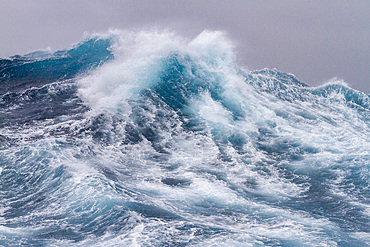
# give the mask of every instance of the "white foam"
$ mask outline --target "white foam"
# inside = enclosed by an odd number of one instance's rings
[[[160,70],[160,59],[170,53],[177,49],[181,46],[181,41],[172,34],[164,32],[165,33],[140,32],[136,33],[130,32],[117,32],[116,35],[118,35],[117,42],[114,46],[115,60],[103,66],[99,69],[88,76],[80,79],[78,83],[80,87],[79,91],[80,95],[94,110],[99,111],[103,109],[116,111],[117,109],[124,110],[127,99],[131,97],[136,91],[157,81]]]
[[[194,56],[199,56],[209,62],[210,60],[219,62],[222,61],[233,62],[235,54],[233,50],[234,46],[230,40],[226,36],[226,34],[220,31],[210,31],[206,30],[201,33],[194,39],[188,44],[188,51]]]
[[[198,112],[199,112],[201,118],[202,118],[211,123],[217,124],[221,124],[221,125],[226,127],[231,125],[232,119],[232,117],[231,112],[224,108],[219,102],[215,101],[211,98],[210,94],[206,92],[206,93],[202,95],[201,100],[200,102],[196,102],[191,108],[195,109],[199,108]]]
[[[161,59],[162,59],[173,53],[182,54],[189,54],[198,58],[200,63],[203,60],[207,62],[211,61],[225,61],[230,62],[233,58],[232,46],[223,33],[217,32],[204,31],[200,35],[190,42],[170,32],[144,32],[146,31],[137,32],[115,31],[117,41],[113,47],[113,51],[115,55],[114,61],[107,63],[91,74],[78,80],[79,88],[79,93],[82,99],[86,101],[92,109],[99,112],[103,110],[123,111],[128,110],[126,102],[129,98],[134,97],[135,93],[146,87],[157,83],[162,69]]]
[[[343,105],[331,105],[327,108],[317,103],[288,102],[250,88],[233,65],[233,46],[221,32],[205,31],[193,40],[189,41],[168,32],[120,32],[115,33],[117,42],[113,48],[116,58],[78,81],[80,95],[93,110],[92,114],[105,112],[124,113],[122,126],[113,126],[113,117],[108,115],[101,130],[108,134],[117,135],[117,142],[101,145],[89,139],[77,140],[73,148],[63,147],[59,149],[54,138],[46,138],[31,145],[31,152],[35,157],[18,157],[16,149],[11,153],[13,163],[32,163],[41,151],[47,151],[51,157],[51,167],[64,166],[73,177],[68,178],[48,206],[44,207],[42,214],[51,215],[73,211],[74,217],[82,217],[87,212],[101,209],[103,203],[108,202],[123,208],[126,202],[136,202],[157,207],[185,219],[164,221],[143,217],[127,208],[129,212],[128,227],[116,234],[106,231],[105,235],[97,239],[92,235],[76,245],[122,246],[160,245],[166,236],[171,241],[182,233],[181,239],[185,242],[194,238],[199,245],[245,245],[245,242],[262,245],[265,240],[286,240],[295,245],[319,245],[326,242],[330,247],[337,244],[331,240],[331,232],[340,233],[340,229],[323,215],[319,220],[306,212],[285,206],[281,201],[298,198],[310,188],[310,179],[292,169],[293,178],[285,178],[281,171],[286,166],[310,170],[331,168],[350,155],[361,157],[368,155],[368,130],[350,109]],[[131,110],[128,101],[137,97],[137,92],[158,82],[162,67],[161,59],[172,53],[192,55],[200,73],[211,74],[208,82],[220,84],[222,102],[212,98],[210,92],[206,91],[190,100],[190,107],[195,116],[206,123],[205,130],[199,134],[183,130],[175,112],[171,123],[167,123],[165,131],[156,127],[155,132],[164,139],[160,142],[166,150],[165,154],[157,152],[150,141],[146,140],[130,145],[122,144],[121,140],[125,133],[125,123],[132,121],[128,115]],[[269,153],[259,149],[255,139],[259,137],[260,128],[269,128],[271,136],[262,137],[258,144],[275,145],[286,142],[299,143],[297,147],[287,147],[286,153],[297,151],[303,147],[317,148],[317,153],[302,154],[303,159],[285,164],[286,160],[278,161]],[[362,207],[365,215],[369,215],[369,206],[357,203],[347,196],[352,192],[346,187],[339,187],[348,175],[344,172],[333,173],[335,179],[327,178],[333,189],[326,192],[343,197],[354,205]],[[74,120],[52,125],[33,126],[19,133],[10,130],[5,134],[31,138],[35,134],[44,135],[63,125],[78,125],[83,123]],[[236,133],[246,139],[241,151],[228,142],[228,138]],[[148,120],[148,125],[155,121],[157,108],[153,105],[145,105],[150,109],[143,114]],[[203,229],[221,229],[225,234],[203,235],[195,234],[197,226]],[[168,185],[162,181],[166,178],[179,178],[189,182],[184,185]],[[73,158],[73,154],[84,154],[84,148],[95,154],[84,159]],[[101,171],[108,168],[118,178],[110,180]],[[218,135],[212,132],[220,129],[226,142],[221,144],[217,142]],[[180,231],[182,224],[194,224],[192,232]],[[223,153],[231,157],[228,162],[219,158]],[[241,112],[240,117],[234,118],[233,107]],[[366,240],[364,233],[355,233],[355,237]],[[322,116],[332,119],[337,125],[329,124]],[[81,212],[74,211],[73,206],[87,209]],[[294,179],[298,177],[307,183],[295,183]],[[308,119],[297,113],[303,113],[313,117]],[[352,124],[364,131],[356,132]],[[280,204],[274,205],[273,200],[279,200]],[[253,195],[267,200],[254,199]],[[0,226],[0,231],[8,231]],[[367,175],[368,168],[362,172]],[[68,244],[62,241],[59,245]]]

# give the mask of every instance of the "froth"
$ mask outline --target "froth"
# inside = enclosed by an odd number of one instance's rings
[[[161,32],[145,32],[147,31],[136,32],[116,31],[113,33],[115,42],[112,47],[115,59],[94,71],[89,75],[78,80],[79,90],[80,97],[95,111],[99,112],[106,111],[123,111],[128,110],[127,100],[135,97],[143,89],[157,84],[164,69],[163,59],[172,54],[189,55],[207,63],[211,61],[231,61],[233,58],[232,47],[231,43],[222,32],[217,32],[205,31],[191,41],[178,36],[173,33],[165,31]]]

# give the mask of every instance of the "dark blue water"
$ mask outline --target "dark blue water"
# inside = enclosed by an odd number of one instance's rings
[[[339,80],[317,87],[309,87],[290,74],[274,70],[249,71],[237,65],[231,42],[220,32],[203,32],[193,40],[186,40],[170,33],[132,32],[123,31],[88,38],[69,49],[52,53],[41,51],[0,60],[0,246],[285,246],[370,246],[370,197],[369,182],[370,152],[370,96],[352,89]]]

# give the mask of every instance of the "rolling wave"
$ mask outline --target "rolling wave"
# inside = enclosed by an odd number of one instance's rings
[[[53,53],[42,51],[0,60],[0,244],[7,246],[19,245],[40,246],[248,246],[369,246],[370,194],[369,190],[370,144],[370,96],[352,89],[342,81],[333,81],[318,87],[310,87],[291,75],[272,69],[249,71],[236,64],[233,43],[221,32],[204,31],[191,41],[167,32],[141,32],[115,31],[108,34],[91,36],[69,49]]]

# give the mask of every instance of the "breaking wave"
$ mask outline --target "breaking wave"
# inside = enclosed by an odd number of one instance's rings
[[[370,246],[369,222],[370,212],[369,168],[370,164],[370,95],[354,90],[341,81],[333,81],[318,87],[309,87],[290,74],[268,69],[249,71],[237,65],[233,44],[222,32],[204,31],[191,41],[169,32],[141,32],[115,31],[102,35],[92,35],[70,49],[56,52],[42,51],[0,60],[0,245],[57,246],[328,246]]]

